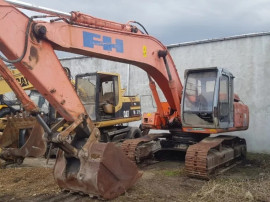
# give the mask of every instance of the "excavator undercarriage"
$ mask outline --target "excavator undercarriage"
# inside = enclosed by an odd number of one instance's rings
[[[185,152],[185,169],[188,176],[203,179],[209,179],[221,170],[239,161],[245,160],[246,152],[246,143],[244,139],[234,136],[230,136],[220,135],[216,137],[201,137],[200,134],[194,134],[190,135],[185,133],[176,136],[168,133],[160,133],[156,134],[151,134],[132,140],[127,140],[121,145],[122,149],[128,158],[135,163],[139,164],[143,162],[147,159],[154,159],[156,154],[165,151]]]

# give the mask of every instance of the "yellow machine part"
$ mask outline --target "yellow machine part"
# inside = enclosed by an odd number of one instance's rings
[[[0,111],[2,108],[9,107],[7,105],[3,104],[4,105],[0,105]]]
[[[2,124],[4,125],[4,129],[2,134],[0,137],[0,147],[3,148],[11,147],[16,148],[18,145],[19,137],[19,133],[20,129],[32,129],[34,126],[36,122],[36,119],[33,117],[21,116],[23,117],[13,116],[12,117],[4,118],[2,120],[6,119],[6,121]]]
[[[0,118],[0,131],[3,131],[5,129],[7,120],[6,118]],[[1,137],[1,136],[0,135],[0,137]]]
[[[138,117],[126,118],[112,120],[106,121],[96,122],[94,123],[96,127],[100,128],[105,127],[111,126],[119,124],[131,122],[135,121],[139,121],[141,118],[139,115]]]
[[[0,163],[0,167],[5,167],[10,164],[15,164],[20,165],[25,157],[40,157],[44,155],[46,150],[46,144],[42,137],[44,131],[41,125],[37,122],[36,118],[23,114],[19,114],[11,117],[7,117],[7,122],[6,126],[4,130],[0,136],[0,158],[5,161]]]
[[[28,90],[33,89],[33,85],[18,71],[20,70],[15,69],[10,71],[12,72],[12,73],[20,85],[24,90]],[[2,76],[0,76],[0,94],[6,94],[4,93],[12,92],[12,90],[6,82]]]
[[[104,77],[107,75],[117,77],[118,89],[115,90],[115,94],[108,96],[110,97],[106,97],[106,92],[101,98],[100,96],[99,102],[103,103],[102,102],[101,100],[110,100],[115,98],[117,99],[116,103],[117,103],[114,107],[112,104],[108,104],[102,105],[104,112],[110,114],[116,113],[121,114],[123,114],[124,110],[130,112],[130,113],[125,116],[121,117],[116,117],[105,120],[94,122],[95,126],[99,128],[112,126],[141,120],[141,114],[140,97],[136,95],[137,96],[126,96],[124,95],[126,90],[121,88],[121,83],[120,74],[116,73],[111,73],[98,71],[97,74],[101,75]],[[80,88],[80,93],[87,95],[87,94],[83,88]],[[130,115],[132,110],[137,112],[132,114],[134,115]],[[108,103],[113,103],[109,101]]]

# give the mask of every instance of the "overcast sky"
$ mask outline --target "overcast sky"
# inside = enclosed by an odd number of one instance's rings
[[[150,35],[154,36],[166,45],[198,40],[207,39],[227,37],[237,35],[267,31],[270,31],[270,0],[134,0],[60,0],[23,0],[26,2],[66,12],[75,11],[80,11],[93,16],[118,22],[125,23],[130,20],[134,20],[139,22],[144,25]]]

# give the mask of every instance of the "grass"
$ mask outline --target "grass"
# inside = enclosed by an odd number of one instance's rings
[[[247,156],[247,163],[246,161],[247,165],[249,163],[264,169],[265,167],[266,169],[270,167],[270,155],[268,154],[251,153],[248,153]]]
[[[246,164],[235,168],[229,171],[224,175],[219,176],[215,179],[211,180],[204,184],[200,190],[192,194],[189,201],[249,201],[270,201],[270,194],[269,190],[270,184],[270,155],[262,154],[248,153],[247,158]]]
[[[177,177],[186,175],[185,170],[184,168],[178,168],[180,169],[175,169],[171,170],[173,169],[167,170],[159,170],[158,173],[159,174],[163,176],[170,177]]]
[[[180,171],[179,170],[175,170],[171,171],[172,170],[164,170],[166,171],[162,171],[162,174],[168,177],[180,176],[178,175],[180,175]]]
[[[270,180],[269,176],[266,178],[262,179],[256,181],[248,180],[243,179],[242,181],[232,179],[224,180],[225,179],[212,180],[205,184],[199,191],[192,194],[190,201],[269,201],[270,197],[269,188],[270,184]]]

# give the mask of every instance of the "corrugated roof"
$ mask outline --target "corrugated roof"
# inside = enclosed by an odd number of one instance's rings
[[[229,37],[221,38],[208,39],[195,41],[187,42],[176,44],[172,44],[167,46],[167,48],[181,47],[184,46],[194,45],[208,43],[214,42],[218,42],[222,41],[238,39],[245,38],[253,37],[264,36],[270,35],[270,32],[261,32],[259,33],[254,33],[239,35]]]

